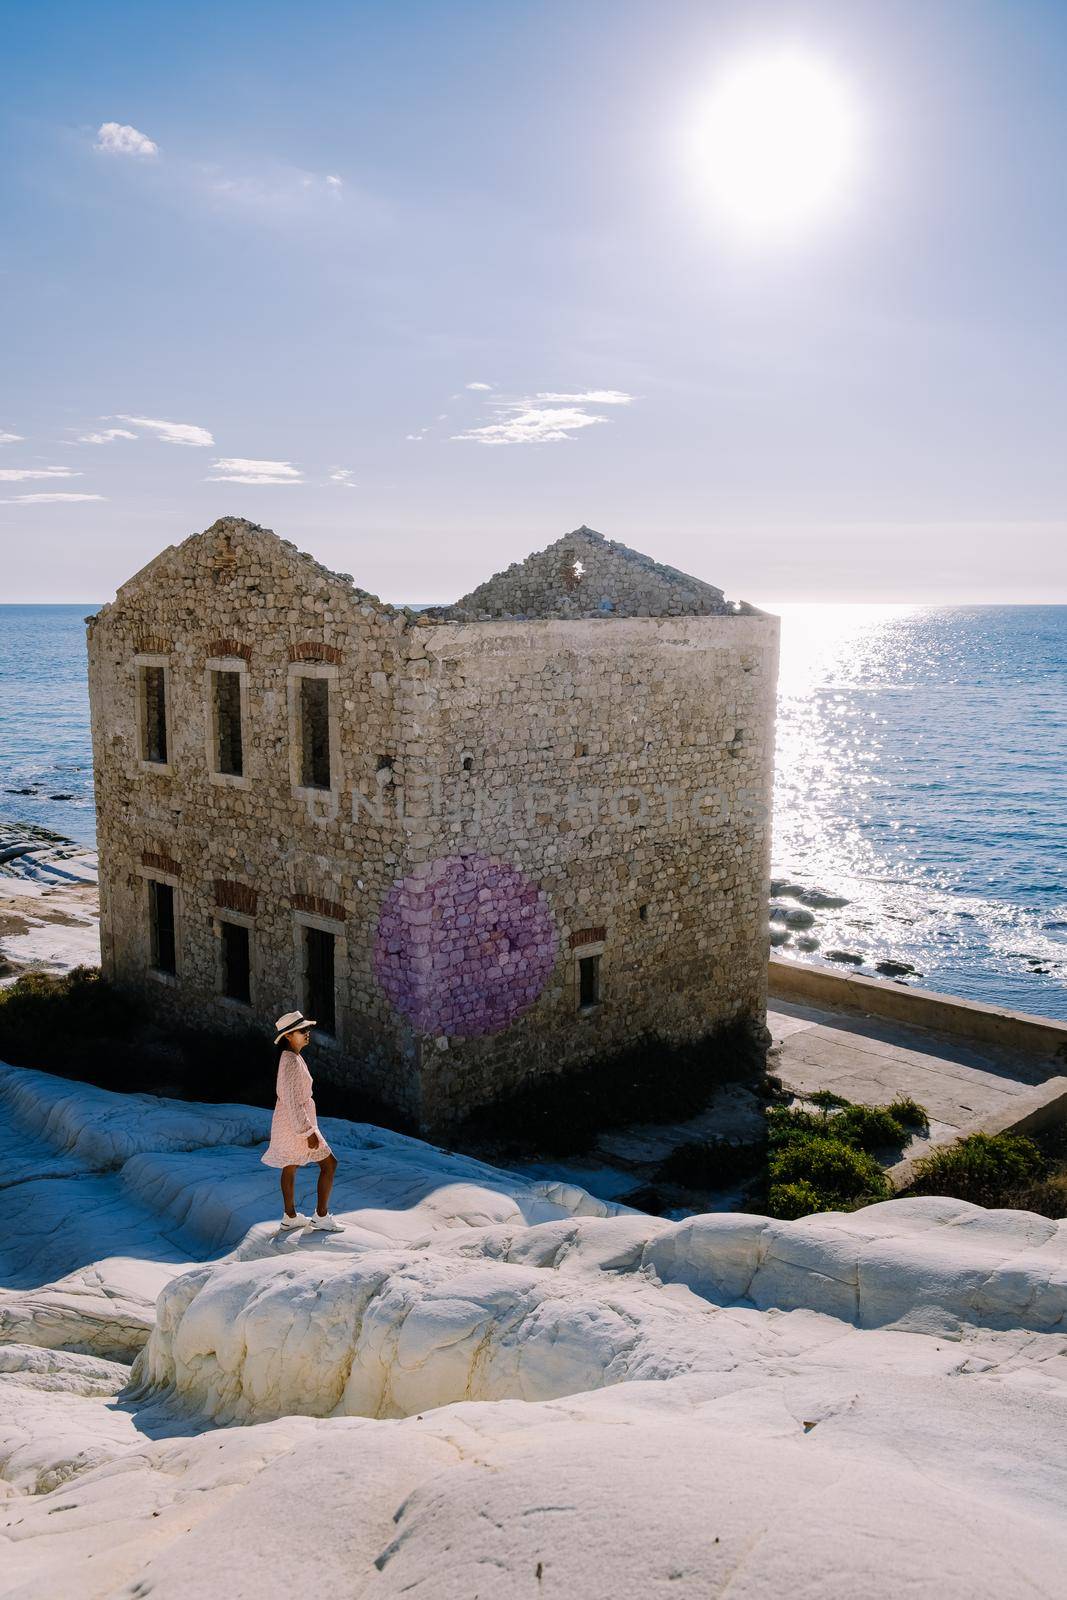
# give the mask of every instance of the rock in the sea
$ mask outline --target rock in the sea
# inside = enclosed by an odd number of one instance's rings
[[[786,926],[792,929],[807,929],[814,925],[815,919],[814,915],[811,911],[804,909],[788,910],[785,918]]]
[[[804,905],[817,909],[836,909],[848,906],[851,902],[845,897],[833,894],[817,888],[803,890],[796,896]]]
[[[828,959],[852,965],[859,966],[863,964],[864,957],[853,952],[838,950],[827,951]]]
[[[789,929],[804,929],[813,925],[815,920],[813,913],[801,908],[794,908],[778,905],[773,905],[770,910],[770,917],[773,922],[784,923]]]
[[[805,952],[811,952],[817,950],[820,944],[820,940],[813,935],[801,935],[796,942],[798,949]]]
[[[786,879],[772,879],[770,883],[770,894],[775,897],[783,895],[798,899],[804,892],[803,886]]]
[[[847,898],[833,894],[818,887],[811,887],[784,878],[770,880],[770,893],[772,897],[783,896],[797,900],[803,905],[815,909],[835,909],[845,907],[851,903]]]
[[[66,800],[70,800],[74,798],[73,794],[69,793],[57,793],[55,794],[50,794],[47,798],[54,801]]]
[[[916,968],[910,963],[891,960],[884,960],[877,963],[875,969],[880,975],[888,977],[900,977],[916,973]]]
[[[777,947],[786,944],[790,941],[790,933],[785,927],[779,924],[772,923],[769,933],[771,947]]]

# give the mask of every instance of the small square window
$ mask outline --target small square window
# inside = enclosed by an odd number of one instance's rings
[[[174,891],[172,886],[153,880],[149,880],[150,959],[152,967],[157,971],[169,975],[176,975],[176,953]]]
[[[600,1003],[600,956],[596,954],[579,958],[578,965],[579,995],[579,1010],[592,1009]]]
[[[226,998],[247,1004],[251,1002],[250,981],[250,936],[248,927],[224,921],[220,925],[222,969],[222,992]]]

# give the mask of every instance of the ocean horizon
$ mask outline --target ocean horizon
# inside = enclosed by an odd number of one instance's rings
[[[801,934],[790,932],[778,953],[801,960],[852,957],[869,973],[885,959],[914,968],[914,982],[970,1000],[1067,1020],[1067,834],[1063,819],[1063,777],[1067,747],[1067,605],[857,605],[758,602],[783,618],[772,877],[818,889],[847,904],[817,911],[815,925]],[[90,847],[96,839],[83,619],[99,607],[90,604],[0,604],[0,844],[38,827]]]

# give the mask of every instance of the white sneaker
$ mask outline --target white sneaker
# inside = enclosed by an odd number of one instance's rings
[[[293,1216],[284,1215],[279,1226],[281,1230],[289,1230],[307,1227],[311,1219],[305,1215],[298,1212]]]
[[[313,1230],[334,1232],[343,1230],[343,1226],[331,1213],[321,1217],[317,1212],[309,1221],[309,1227]]]

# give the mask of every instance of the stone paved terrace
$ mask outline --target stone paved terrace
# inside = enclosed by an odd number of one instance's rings
[[[767,1022],[777,1049],[768,1065],[795,1094],[829,1089],[859,1104],[885,1104],[899,1094],[909,1094],[926,1107],[931,1122],[929,1139],[914,1139],[905,1152],[909,1158],[921,1154],[932,1144],[954,1140],[964,1125],[1009,1109],[1011,1101],[1063,1070],[1061,1065],[990,1044],[979,1044],[886,1019],[839,1012],[775,997],[769,1005]]]

